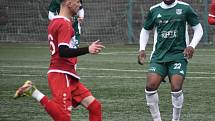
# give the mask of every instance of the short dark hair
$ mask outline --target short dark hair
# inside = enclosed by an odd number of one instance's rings
[[[61,4],[62,3],[66,1],[67,0],[59,0]]]

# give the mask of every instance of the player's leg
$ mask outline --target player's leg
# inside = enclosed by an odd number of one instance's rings
[[[70,80],[68,76],[68,75],[61,73],[50,73],[48,74],[48,78],[49,86],[51,91],[52,97],[53,98],[49,100],[47,97],[44,98],[40,101],[41,103],[44,107],[48,113],[54,120],[55,121],[70,121],[71,117],[71,97],[70,84]]]
[[[37,89],[31,81],[26,81],[24,85],[19,88],[16,92],[14,96],[14,98],[16,98],[24,96],[31,96],[41,103],[49,114],[54,120],[55,121],[70,121],[70,110],[68,110],[71,105],[71,95],[70,90],[67,90],[66,83],[66,78],[64,74],[59,74],[64,76],[65,80],[64,82],[61,80],[62,76],[59,76],[53,75],[53,73],[50,73],[49,75],[48,73],[49,84],[53,97],[52,101],[51,99],[50,101],[47,96],[46,96]],[[58,74],[56,73],[54,73],[54,74]],[[69,87],[68,89],[70,89]]]
[[[159,112],[159,107],[158,102],[159,104],[159,99],[158,95],[157,90],[160,84],[161,78],[158,74],[154,73],[148,73],[147,76],[147,82],[145,92],[146,96],[147,106],[148,106],[151,113],[152,117],[154,121],[161,121],[160,110]]]
[[[89,97],[85,97],[81,102],[81,103],[85,108],[86,106],[86,108],[89,112],[89,121],[102,121],[102,107],[100,101],[99,101],[92,96],[87,96]]]
[[[50,103],[48,98],[49,97],[47,97],[36,88],[32,82],[32,81],[29,80],[25,82],[25,84],[18,89],[17,90],[14,96],[15,99],[20,97],[27,96],[32,96],[34,98],[43,105],[46,109],[51,110],[46,112],[51,112],[53,110],[55,112],[53,112],[48,114],[53,115],[57,115],[59,114],[55,113],[56,112],[59,112],[59,108],[57,107],[56,107],[55,103],[51,102]],[[52,118],[56,121],[70,121],[68,120],[63,120],[59,119],[59,120],[56,118]]]
[[[146,96],[147,106],[148,106],[151,113],[152,117],[154,121],[161,121],[160,111],[159,110],[159,99],[158,95],[157,90],[159,87],[159,86],[165,75],[166,68],[165,67],[163,64],[151,63],[150,62],[149,72],[147,74],[147,80],[145,92]]]
[[[78,88],[72,92],[72,96],[74,101],[72,102],[76,104],[78,104],[79,103],[83,105],[89,112],[89,121],[102,121],[102,109],[101,102],[96,99],[95,98],[91,93],[83,84],[79,83],[78,86]]]
[[[172,103],[173,107],[172,117],[172,121],[179,121],[181,113],[182,105],[183,107],[184,98],[182,90],[183,82],[186,74],[186,70],[187,62],[186,60],[182,60],[178,62],[171,63],[169,67],[169,74],[168,74],[170,78],[171,86]]]
[[[179,121],[182,107],[184,100],[183,92],[182,91],[183,77],[179,75],[173,75],[171,78],[171,87],[172,91],[171,93],[173,109],[172,116],[172,121]]]
[[[28,80],[23,84],[25,85],[23,85],[17,89],[15,93],[14,98],[15,99],[26,96],[31,96],[37,100],[38,101],[40,101],[45,95],[39,91],[33,83],[32,81]]]

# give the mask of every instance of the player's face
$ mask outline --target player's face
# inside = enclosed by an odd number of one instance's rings
[[[163,0],[163,2],[168,5],[169,5],[175,2],[175,0]]]
[[[69,3],[68,7],[69,7],[72,14],[74,15],[78,12],[81,5],[80,0],[69,0]]]

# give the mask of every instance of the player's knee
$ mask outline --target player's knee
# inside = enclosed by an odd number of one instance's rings
[[[157,86],[154,84],[148,84],[150,85],[146,85],[146,90],[149,91],[153,91],[157,90]]]
[[[171,92],[172,96],[172,103],[175,108],[182,108],[183,103],[184,99],[182,90],[175,92]]]
[[[183,87],[176,85],[172,86],[172,90],[171,88],[172,92],[178,92],[183,89],[181,88]]]
[[[149,91],[154,91],[158,89],[160,82],[158,81],[148,81],[146,85],[146,90]]]

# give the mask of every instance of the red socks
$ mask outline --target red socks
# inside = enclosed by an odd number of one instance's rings
[[[70,121],[71,116],[70,112],[68,112],[64,110],[61,109],[58,104],[53,101],[48,99],[48,97],[44,96],[41,100],[40,102],[44,107],[48,114],[52,117],[54,121]]]
[[[45,96],[41,99],[40,103],[44,106],[45,109],[54,120],[55,121],[70,121],[71,116],[72,115],[65,110],[62,110],[57,103],[56,104],[53,100],[49,100],[47,96]],[[102,107],[100,102],[96,100],[94,100],[87,108],[89,111],[89,121],[102,121]]]
[[[101,103],[95,99],[87,108],[89,111],[89,121],[102,121],[102,112],[101,107],[102,109]]]

